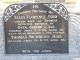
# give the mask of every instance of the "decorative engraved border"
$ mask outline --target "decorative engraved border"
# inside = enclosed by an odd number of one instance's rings
[[[12,16],[21,9],[27,5],[23,4],[13,4],[9,6],[5,9],[5,11],[3,16],[3,20],[5,20],[5,22]]]
[[[65,19],[65,20],[69,20],[68,11],[67,10],[62,4],[56,3],[53,4],[53,3],[49,4],[43,4],[45,5],[53,10]]]

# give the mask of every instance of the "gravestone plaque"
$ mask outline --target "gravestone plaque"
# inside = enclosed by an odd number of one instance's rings
[[[66,9],[63,5],[59,4],[51,3],[31,3],[27,4],[15,4],[11,5],[5,10],[3,18],[4,22],[4,26],[5,42],[5,50],[7,54],[37,54],[58,53],[66,53],[70,52],[68,50],[68,14]]]

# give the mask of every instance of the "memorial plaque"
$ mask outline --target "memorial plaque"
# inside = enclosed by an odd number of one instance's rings
[[[4,26],[5,42],[5,50],[7,54],[39,54],[56,53],[67,53],[69,52],[68,47],[68,19],[69,21],[68,16],[68,14],[66,9],[63,5],[54,3],[31,3],[27,4],[15,4],[11,5],[5,10],[3,18],[4,22]]]

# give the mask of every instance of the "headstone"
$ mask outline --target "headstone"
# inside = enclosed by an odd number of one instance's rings
[[[68,45],[68,19],[69,21],[68,13],[66,9],[63,5],[54,3],[30,3],[28,4],[15,4],[11,5],[5,10],[3,18],[4,22],[4,26],[5,46],[5,50],[7,54],[40,54],[57,53],[67,53],[69,52]]]

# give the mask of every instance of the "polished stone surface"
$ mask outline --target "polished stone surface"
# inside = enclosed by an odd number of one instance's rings
[[[52,59],[57,60],[73,60],[73,58],[75,58],[80,57],[80,20],[79,16],[71,15],[70,14],[69,27],[69,54],[35,54],[31,55],[33,54],[26,55],[28,54],[23,55],[25,54],[21,54],[15,55],[16,54],[12,55],[9,55],[5,54],[4,41],[4,33],[3,35],[4,32],[3,27],[3,23],[2,16],[0,16],[0,60],[54,60]]]

